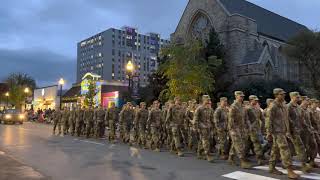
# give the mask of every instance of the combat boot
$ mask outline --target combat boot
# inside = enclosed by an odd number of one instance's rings
[[[236,164],[234,157],[234,155],[230,155],[228,159],[228,163],[231,165],[235,166]]]
[[[275,164],[270,164],[269,167],[269,173],[277,175],[283,175],[283,173],[275,168]]]
[[[249,162],[244,159],[240,159],[240,167],[243,169],[248,169],[252,167],[252,166]]]
[[[183,157],[184,155],[182,151],[180,150],[178,150],[177,154],[179,157]]]
[[[154,152],[155,151],[156,152],[160,152],[160,149],[159,148],[155,148]]]
[[[301,170],[305,173],[309,173],[312,169],[312,168],[309,164],[305,163],[302,163],[302,167]]]
[[[288,167],[287,169],[288,173],[288,178],[291,179],[298,179],[300,176],[293,171],[292,167]]]
[[[319,168],[319,165],[316,164],[314,160],[311,160],[309,163],[310,166],[314,168]]]
[[[260,166],[266,163],[265,162],[262,158],[261,158],[257,158],[257,164]]]
[[[228,156],[223,153],[220,155],[220,159],[223,160],[227,160],[228,158]]]
[[[212,156],[208,155],[206,157],[207,161],[213,163],[214,161]]]

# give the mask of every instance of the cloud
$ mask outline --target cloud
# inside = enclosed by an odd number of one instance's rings
[[[42,49],[32,50],[14,50],[0,49],[0,60],[2,68],[0,72],[0,77],[3,81],[10,73],[21,72],[26,73],[35,78],[38,86],[44,86],[56,84],[60,77],[65,78],[70,88],[71,83],[75,82],[76,70],[76,61],[71,59],[67,57],[47,50]]]

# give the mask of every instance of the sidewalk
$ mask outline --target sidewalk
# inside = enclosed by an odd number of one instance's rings
[[[16,160],[9,156],[4,153],[5,152],[0,151],[0,180],[45,180],[49,179],[38,172],[31,167],[29,167]]]

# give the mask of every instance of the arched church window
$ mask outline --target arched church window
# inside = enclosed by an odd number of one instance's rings
[[[189,30],[190,28],[190,33],[193,39],[194,38],[200,40],[204,40],[208,39],[209,35],[210,32],[213,27],[208,17],[204,13],[198,12],[191,24]]]
[[[273,73],[272,72],[272,66],[270,62],[269,61],[266,65],[265,70],[265,80],[269,81],[272,80]]]

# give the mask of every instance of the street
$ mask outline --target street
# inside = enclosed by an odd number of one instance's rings
[[[5,167],[0,172],[0,179],[31,179],[82,180],[93,179],[97,180],[108,179],[134,179],[138,180],[151,179],[163,179],[172,180],[177,179],[190,180],[199,178],[202,179],[248,179],[286,179],[286,175],[280,176],[274,176],[267,173],[267,166],[255,167],[249,170],[243,170],[238,167],[228,165],[226,161],[217,160],[213,163],[209,163],[203,160],[198,160],[193,153],[187,153],[185,157],[179,158],[166,151],[159,153],[148,150],[143,150],[123,144],[109,144],[106,139],[97,140],[93,139],[88,139],[69,136],[53,136],[52,133],[51,125],[32,123],[27,122],[23,125],[0,125],[0,157],[1,167]],[[312,173],[304,176],[304,178],[316,179],[320,179],[320,174]]]

